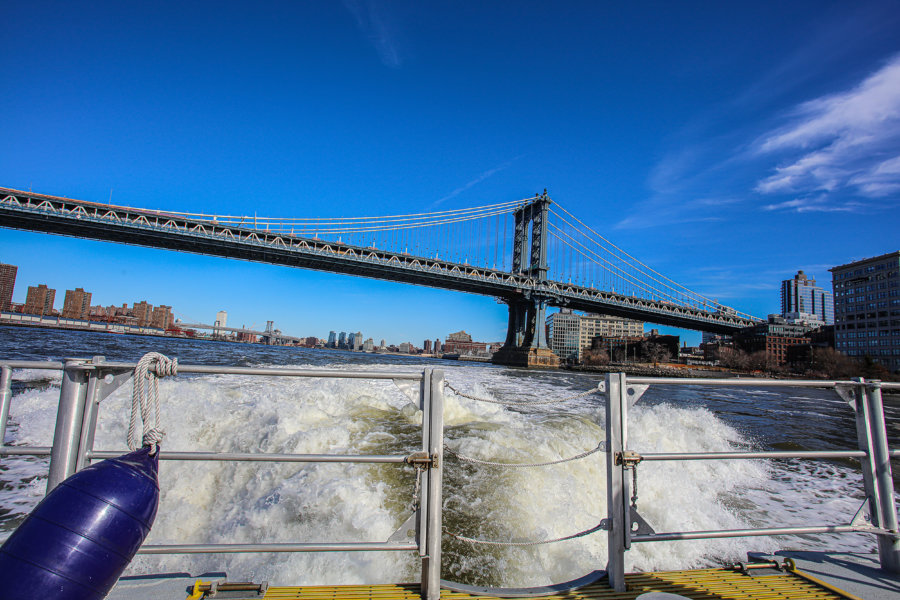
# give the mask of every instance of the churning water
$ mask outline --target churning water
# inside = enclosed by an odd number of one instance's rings
[[[414,488],[413,468],[397,465],[293,464],[163,461],[160,467],[161,505],[148,543],[207,543],[385,541],[408,516]],[[295,453],[405,454],[419,450],[421,413],[391,381],[181,375],[160,384],[165,449]],[[861,476],[855,461],[784,461],[650,462],[638,466],[638,511],[658,532],[848,523],[863,500]],[[665,452],[856,448],[853,412],[832,392],[824,390],[653,386],[629,414],[629,446],[639,452]],[[104,354],[108,360],[136,361],[145,351],[159,351],[186,364],[199,364],[419,371],[429,363],[444,369],[446,380],[456,388],[479,397],[516,401],[568,397],[597,386],[600,376],[515,370],[486,365],[373,355],[141,337],[0,327],[0,359],[40,360]],[[605,515],[605,455],[598,453],[556,466],[516,469],[475,465],[446,456],[444,482],[444,525],[447,531],[482,540],[527,541],[561,537],[594,527]],[[445,444],[454,452],[487,461],[521,463],[554,461],[594,449],[604,438],[604,409],[599,394],[566,403],[512,408],[465,399],[447,391],[445,399]],[[273,584],[372,583],[417,580],[419,566],[413,553],[326,553],[138,556],[128,573],[225,571],[235,580],[267,580]],[[485,585],[525,586],[567,581],[606,565],[606,534],[602,532],[560,543],[528,547],[474,545],[444,536],[442,574],[445,579]],[[873,550],[874,537],[859,534],[635,544],[626,556],[629,570],[689,568],[745,559],[747,551],[772,551],[783,548]],[[16,371],[7,444],[51,445],[60,378],[56,372]],[[7,457],[0,464],[0,536],[5,537],[41,499],[46,485],[46,459]],[[130,405],[130,386],[125,386],[102,403],[95,449],[124,449]],[[895,448],[900,436],[900,412],[896,398],[885,398],[889,431]]]

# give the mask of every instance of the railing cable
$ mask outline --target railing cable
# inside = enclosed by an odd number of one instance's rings
[[[442,527],[443,533],[451,537],[471,544],[482,545],[517,547],[522,547],[542,545],[570,540],[586,536],[607,529],[607,524],[605,519],[595,526],[577,533],[552,539],[536,541],[520,542],[504,542],[474,539],[451,532],[446,527]]]
[[[528,468],[548,466],[561,464],[581,459],[605,449],[605,442],[601,441],[596,447],[592,449],[571,457],[552,461],[536,463],[509,463],[485,461],[463,455],[453,450],[448,446],[443,447],[445,450],[461,461],[480,465],[496,467],[517,468]]]
[[[570,401],[580,399],[599,392],[604,393],[604,382],[600,382],[597,387],[591,389],[585,392],[570,396],[556,399],[529,401],[525,400],[515,401],[497,400],[475,396],[459,390],[452,386],[449,382],[445,381],[445,388],[451,390],[455,395],[472,400],[481,402],[511,406],[527,406],[551,404]]]

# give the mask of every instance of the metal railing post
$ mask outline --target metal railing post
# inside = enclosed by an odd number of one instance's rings
[[[442,521],[442,481],[443,457],[443,371],[425,368],[422,385],[423,419],[423,450],[429,453],[432,464],[424,471],[422,487],[424,514],[421,522],[424,526],[424,543],[425,553],[422,558],[421,595],[425,600],[440,600],[440,592]]]
[[[63,374],[48,477],[47,494],[66,478],[75,473],[85,408],[87,387],[87,377],[82,369],[77,368],[85,363],[85,359],[66,359]]]
[[[87,387],[85,393],[84,417],[83,417],[75,469],[80,470],[90,465],[90,454],[93,449],[99,406],[99,391],[102,384],[103,373],[98,368],[87,373]],[[99,367],[105,360],[105,356],[94,356],[90,363]]]
[[[5,444],[5,436],[7,425],[12,394],[11,389],[11,369],[4,365],[0,370],[0,445]]]
[[[610,586],[616,591],[621,592],[626,591],[624,558],[625,550],[625,530],[626,524],[624,485],[624,466],[616,464],[615,455],[625,450],[625,434],[624,423],[627,407],[626,394],[626,378],[624,373],[609,373],[606,377],[607,400],[606,405],[606,444],[607,492],[608,548],[608,562],[606,568]]]
[[[894,490],[884,414],[880,381],[871,381],[863,390],[869,419],[871,448],[871,462],[874,467],[874,486],[877,491],[877,513],[875,513],[876,526],[892,531],[892,535],[877,535],[880,563],[882,568],[892,573],[900,573],[900,535],[898,535],[898,521],[894,498]]]

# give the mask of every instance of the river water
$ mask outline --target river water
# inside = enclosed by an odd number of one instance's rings
[[[385,541],[406,518],[413,493],[413,469],[394,465],[204,463],[165,461],[160,466],[161,505],[148,543],[212,543]],[[380,381],[180,375],[160,384],[165,449],[289,453],[405,454],[419,450],[421,414],[391,381]],[[862,478],[856,461],[658,461],[639,465],[639,512],[658,532],[847,523],[863,501]],[[794,388],[715,388],[696,386],[652,386],[629,414],[629,446],[639,452],[672,452],[795,449],[856,449],[853,411],[831,391]],[[526,371],[481,364],[405,357],[136,336],[0,327],[0,359],[46,360],[103,355],[109,360],[136,361],[144,352],[157,351],[191,364],[420,371],[426,365],[440,366],[453,387],[479,397],[512,401],[566,398],[596,386],[601,375]],[[510,469],[475,465],[447,456],[444,483],[444,526],[451,532],[478,539],[528,541],[560,537],[591,528],[605,516],[605,466],[602,452],[549,468]],[[604,438],[602,395],[595,395],[564,403],[512,408],[462,398],[448,391],[445,398],[445,444],[455,452],[487,461],[528,463],[558,460],[595,448]],[[377,583],[418,580],[418,563],[411,552],[138,556],[128,573],[226,571],[232,580],[267,580],[273,584]],[[603,532],[568,541],[531,547],[476,546],[444,536],[442,577],[480,585],[528,586],[567,581],[606,565],[606,536]],[[875,550],[874,536],[853,534],[635,544],[625,560],[629,571],[709,566],[746,559],[746,552],[798,549]],[[7,444],[51,445],[60,378],[59,373],[17,370]],[[47,459],[8,457],[0,462],[0,537],[5,538],[44,495]],[[130,404],[128,384],[102,403],[95,449],[124,449]],[[886,416],[893,449],[900,445],[900,401],[886,395]]]

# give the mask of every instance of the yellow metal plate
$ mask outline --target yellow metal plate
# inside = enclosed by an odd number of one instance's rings
[[[807,599],[826,600],[847,598],[790,573],[754,577],[726,569],[705,569],[697,570],[626,574],[627,592],[617,593],[601,582],[577,590],[533,599],[560,600],[633,600],[640,594],[653,591],[677,594],[696,600],[803,600]],[[271,587],[264,600],[419,600],[419,584],[389,584],[387,585]],[[491,596],[478,596],[442,589],[441,600],[492,600]]]

